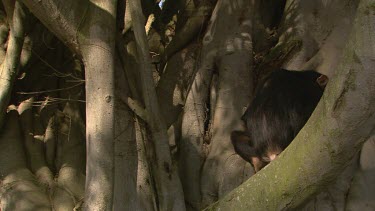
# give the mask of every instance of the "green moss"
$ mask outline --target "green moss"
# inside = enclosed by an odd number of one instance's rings
[[[371,15],[371,13],[375,13],[375,3],[370,3],[365,9],[364,11],[363,11],[365,15]]]

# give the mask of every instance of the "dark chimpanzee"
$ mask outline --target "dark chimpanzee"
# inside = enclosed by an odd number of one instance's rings
[[[273,72],[269,77],[267,77],[257,90],[253,101],[241,119],[246,122],[247,132],[237,131],[233,131],[231,136],[232,143],[236,152],[244,159],[252,164],[256,172],[273,160],[288,146],[305,124],[315,108],[321,97],[325,86],[328,81],[327,77],[315,71],[290,71],[282,69]]]

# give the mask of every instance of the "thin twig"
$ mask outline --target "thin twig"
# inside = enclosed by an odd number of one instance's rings
[[[17,94],[26,95],[32,95],[37,94],[48,93],[60,91],[68,90],[78,86],[84,84],[84,82],[80,82],[80,83],[74,85],[70,87],[58,89],[47,90],[45,91],[29,92],[17,92]]]

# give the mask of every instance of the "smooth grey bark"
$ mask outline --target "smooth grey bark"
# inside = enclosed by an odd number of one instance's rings
[[[374,28],[375,22],[375,15],[372,11],[373,0],[362,0],[359,5],[354,23],[354,27],[344,51],[343,59],[333,78],[328,85],[321,101],[307,123],[289,147],[273,162],[224,198],[207,209],[208,210],[226,209],[279,210],[295,209],[313,196],[321,191],[324,186],[335,180],[361,148],[363,144],[374,132],[375,118],[375,73],[373,69],[375,64],[374,43],[375,32]]]
[[[133,204],[137,201],[139,203],[137,209],[148,211],[157,210],[156,200],[157,196],[155,190],[154,180],[151,174],[151,167],[153,160],[149,160],[150,156],[147,155],[153,154],[153,147],[147,135],[145,124],[143,124],[143,120],[138,117],[133,117],[137,120],[132,122],[135,123],[135,133],[137,158],[136,181],[136,191],[131,192],[132,188],[131,188],[125,192],[133,195],[125,200],[133,200],[125,205],[119,201],[118,203],[122,206],[127,206],[132,207],[137,205]],[[118,95],[123,103],[127,103],[129,105],[130,96],[133,101],[137,101],[139,104],[143,104],[140,87],[139,69],[139,65],[136,58],[137,54],[136,44],[135,43],[133,34],[128,34],[128,39],[123,40],[121,37],[117,37],[116,44],[119,56],[125,75],[125,80],[128,82],[130,93],[127,99],[123,92],[118,94]],[[129,150],[133,149],[132,143],[128,143]],[[132,168],[125,170],[127,171],[131,171],[126,174],[131,174]],[[133,162],[128,160],[125,162],[130,164]],[[125,182],[130,185],[129,181]],[[132,167],[134,165],[128,165]],[[142,106],[141,110],[143,110]],[[137,194],[133,193],[137,192]]]
[[[115,35],[116,11],[117,1],[109,1],[105,2],[98,0],[91,0],[86,9],[86,16],[85,23],[80,30],[82,33],[78,40],[83,59],[85,66],[86,104],[86,142],[87,154],[85,200],[85,209],[90,210],[112,210],[114,182],[114,100],[114,74],[115,66],[114,62],[115,50]]]
[[[150,153],[150,148],[152,148],[152,144],[147,135],[146,129],[145,128],[145,124],[140,122],[139,118],[135,125],[136,131],[137,145],[138,159],[138,163],[137,186],[137,191],[140,204],[140,210],[151,211],[158,210],[157,199],[157,195],[155,185],[155,181],[152,174],[152,165],[156,165],[155,162],[149,161],[150,154],[153,154],[153,152]]]
[[[0,47],[0,61],[2,64],[4,60],[6,55],[6,49],[4,45],[8,41],[9,31],[9,24],[7,24],[7,17],[5,11],[0,11],[0,42],[3,47]]]
[[[206,121],[208,121],[209,117],[207,106],[208,104],[210,87],[210,83],[213,73],[213,66],[212,68],[213,59],[203,53],[204,56],[201,59],[201,64],[199,64],[197,73],[195,74],[195,78],[187,95],[182,116],[181,137],[177,144],[179,152],[178,161],[179,172],[184,192],[187,210],[201,210],[201,170],[205,157],[203,147],[206,133],[205,128]],[[203,52],[205,52],[205,47],[203,47]]]
[[[120,63],[118,54],[116,54],[116,61],[115,78],[117,79],[115,82],[116,88],[115,97],[115,114],[116,112],[115,121],[115,158],[114,201],[113,210],[139,210],[139,201],[137,191],[138,155],[133,116],[129,109],[121,99],[126,99],[130,96],[128,84],[123,82],[128,80],[125,76],[124,69]]]
[[[347,196],[347,200],[345,206],[346,210],[350,211],[361,210],[365,211],[370,210],[368,211],[375,209],[375,198],[373,197],[375,192],[375,165],[374,161],[375,157],[374,150],[375,152],[375,136],[373,136],[365,142],[361,151],[359,162],[359,169],[356,173],[352,181],[351,187],[349,192]]]
[[[210,24],[203,40],[204,43],[207,47],[206,55],[210,55],[218,72],[217,96],[213,119],[212,139],[209,145],[209,153],[202,170],[201,186],[202,196],[202,206],[204,207],[212,203],[243,182],[244,176],[245,162],[234,153],[230,140],[230,133],[236,129],[243,129],[240,118],[251,97],[253,83],[252,82],[252,19],[253,4],[251,2],[239,0],[233,1],[225,1],[219,0],[212,14]]]
[[[34,98],[30,98],[19,105],[18,110],[20,117],[20,121],[23,134],[25,149],[29,163],[30,169],[35,175],[41,183],[47,185],[51,185],[53,181],[53,175],[49,168],[47,167],[47,163],[44,156],[43,151],[43,144],[41,140],[34,139],[34,134],[42,134],[38,132],[39,127],[38,120],[35,120],[33,113],[32,105],[34,102]]]
[[[76,102],[69,102],[66,103],[62,112],[57,111],[54,117],[56,122],[55,128],[56,135],[55,139],[56,143],[55,155],[54,160],[57,171],[56,183],[51,185],[52,193],[55,193],[50,206],[58,210],[71,209],[81,207],[85,194],[85,143],[85,137],[80,125],[84,122],[82,119]]]
[[[201,36],[203,38],[204,28],[214,6],[213,1],[200,1],[197,6],[195,1],[188,1],[184,3],[175,1],[171,3],[167,1],[165,6],[162,11],[162,18],[171,17],[166,13],[171,13],[179,11],[177,15],[176,31],[170,43],[166,47],[161,57],[160,71],[163,73],[157,87],[157,93],[160,104],[161,111],[165,120],[167,127],[170,127],[177,119],[183,110],[183,107],[186,100],[188,90],[190,89],[191,85],[198,68],[197,67],[196,58],[200,46],[196,44],[200,42]],[[167,8],[171,6],[174,10]],[[177,9],[183,5],[183,8]]]
[[[21,0],[38,19],[66,45],[73,51],[80,54],[80,48],[78,43],[79,33],[80,27],[83,22],[86,18],[89,1],[87,0],[81,1],[67,0],[63,1],[53,0],[45,0],[41,1],[37,0]]]
[[[169,127],[174,123],[175,123],[179,116],[183,111],[184,105],[193,80],[197,71],[196,70],[196,60],[198,56],[199,46],[196,44],[191,44],[181,51],[172,56],[168,61],[165,66],[165,70],[160,79],[156,88],[157,95],[159,102],[164,121],[166,122],[166,126]]]
[[[281,35],[278,46],[297,41],[301,46],[299,51],[294,53],[288,61],[283,64],[284,69],[301,70],[313,69],[328,76],[330,78],[334,75],[339,63],[343,58],[343,51],[349,36],[353,23],[359,1],[287,1],[282,22],[279,31]],[[346,205],[345,198],[347,194],[351,180],[358,165],[356,161],[346,169],[342,175],[338,176],[337,181],[333,182],[328,188],[314,199],[309,202],[304,209],[308,209],[312,206],[318,209],[323,207],[328,210],[338,209]],[[352,169],[351,173],[349,169]]]
[[[156,164],[152,166],[158,198],[159,210],[185,210],[185,206],[181,184],[177,172],[172,164],[168,142],[167,129],[161,115],[152,76],[152,72],[151,61],[148,48],[146,34],[144,27],[145,21],[142,13],[140,1],[138,0],[128,2],[132,18],[133,28],[137,45],[138,56],[140,65],[140,70],[143,98],[147,115],[146,121],[150,129],[155,150]]]
[[[57,111],[55,106],[47,106],[43,108],[33,109],[36,102],[32,99],[23,102],[18,106],[19,118],[15,111],[11,111],[14,119],[19,119],[21,128],[16,130],[14,126],[6,129],[12,133],[17,133],[18,136],[0,138],[1,145],[0,149],[4,163],[0,165],[0,172],[4,177],[4,186],[1,186],[2,202],[2,210],[50,210],[52,206],[55,210],[72,210],[75,208],[80,208],[83,200],[85,180],[85,156],[84,133],[82,129],[83,122],[80,115],[76,100],[76,95],[71,95],[65,98],[66,94],[60,92],[60,96],[64,99],[70,99],[75,102],[69,102],[65,104],[63,112]],[[19,169],[13,166],[23,159],[27,162],[27,167]],[[46,117],[51,120],[52,124],[48,124],[46,129],[42,119]],[[7,124],[14,125],[12,119],[8,119]],[[51,159],[50,165],[47,166],[46,158]]]
[[[1,184],[0,188],[1,200],[1,205],[0,209],[5,211],[10,210],[50,210],[50,203],[47,195],[39,185],[37,180],[31,172],[27,169],[26,156],[25,152],[23,148],[22,138],[18,112],[16,110],[12,110],[7,113],[6,118],[7,123],[0,134],[0,176]]]
[[[60,39],[73,51],[82,57],[85,65],[86,83],[86,134],[87,146],[86,192],[85,202],[86,209],[93,210],[112,210],[114,149],[113,146],[114,140],[114,70],[115,25],[117,1],[110,1],[106,2],[93,0],[91,1],[63,1],[49,0],[45,1],[23,0],[25,4],[36,17],[42,22]]]
[[[0,67],[0,132],[4,123],[4,119],[6,112],[7,107],[9,103],[11,92],[13,85],[18,73],[18,69],[20,64],[20,59],[23,45],[24,41],[24,27],[26,15],[26,9],[23,4],[17,1],[13,1],[3,0],[8,17],[10,28],[8,45],[6,53],[5,58]]]
[[[353,156],[353,157],[346,165],[343,171],[337,175],[337,177],[326,186],[322,187],[320,193],[298,208],[298,210],[304,211],[315,210],[335,211],[336,210],[345,210],[346,204],[348,201],[348,196],[347,198],[348,193],[352,187],[352,181],[354,176],[354,172],[358,171],[358,164],[359,152]]]
[[[325,0],[313,1],[289,0],[286,4],[283,18],[278,31],[281,35],[279,40],[279,44],[291,42],[297,40],[301,42],[301,49],[292,56],[282,67],[292,70],[302,70],[313,69],[328,76],[330,78],[334,73],[342,57],[342,52],[350,33],[358,4],[359,0],[346,0],[342,1],[338,0],[326,1]]]
[[[175,35],[171,41],[167,46],[164,52],[164,61],[166,61],[174,54],[182,49],[198,36],[202,31],[203,27],[206,23],[213,9],[214,5],[212,1],[202,1],[191,10],[193,11],[184,11],[182,19],[187,18],[187,19],[183,26],[179,28]],[[187,1],[187,4],[192,4],[193,1]]]

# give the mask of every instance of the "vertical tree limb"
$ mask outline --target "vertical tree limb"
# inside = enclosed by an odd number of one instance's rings
[[[5,6],[6,11],[8,15],[10,27],[8,46],[5,59],[0,67],[0,131],[3,125],[6,111],[10,98],[11,91],[15,80],[17,76],[24,39],[24,25],[26,16],[25,9],[26,9],[21,3],[17,1],[3,0],[3,3]]]
[[[83,27],[80,30],[80,35],[78,39],[80,49],[85,66],[86,98],[86,143],[87,153],[86,176],[85,199],[85,210],[112,210],[114,182],[114,100],[114,71],[115,67],[114,63],[115,47],[115,26],[117,1],[109,1],[91,0],[86,10],[87,11]]]
[[[140,210],[139,195],[137,192],[137,182],[140,179],[137,177],[139,161],[138,157],[140,152],[137,149],[137,143],[135,133],[134,116],[130,109],[126,106],[122,100],[128,98],[130,94],[129,84],[124,69],[126,68],[121,64],[120,60],[119,48],[124,49],[123,45],[117,46],[121,44],[116,43],[117,50],[116,54],[115,79],[115,114],[116,112],[115,121],[115,174],[114,201],[113,210]]]
[[[210,150],[205,161],[201,174],[202,206],[207,206],[223,196],[243,182],[243,173],[246,166],[244,161],[235,154],[230,139],[230,134],[233,130],[242,129],[243,125],[241,119],[243,112],[251,98],[253,87],[252,78],[253,74],[252,67],[252,56],[253,52],[252,37],[252,19],[254,7],[253,2],[241,0],[231,1],[219,0],[211,17],[210,25],[203,40],[206,50],[206,54],[215,53],[214,62],[218,75],[216,104],[214,109],[212,135],[212,139],[210,143]]]
[[[134,32],[137,44],[137,48],[139,56],[140,66],[141,66],[140,71],[144,103],[148,114],[147,122],[152,134],[156,156],[156,161],[157,165],[153,166],[153,173],[155,174],[157,191],[159,198],[159,210],[185,210],[183,194],[181,184],[177,172],[172,165],[168,142],[167,129],[161,116],[158,102],[152,76],[152,68],[144,25],[145,23],[141,8],[141,4],[139,0],[131,0],[129,4],[133,25]]]

